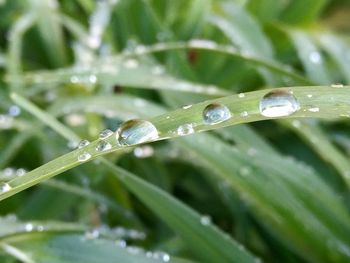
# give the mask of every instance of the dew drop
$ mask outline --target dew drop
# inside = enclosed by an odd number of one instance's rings
[[[229,119],[230,117],[231,119],[231,114],[230,110],[225,106],[220,104],[213,103],[215,104],[209,104],[208,107],[207,105],[203,111],[203,119],[205,123],[211,125],[220,123]]]
[[[194,133],[193,125],[191,124],[186,124],[179,126],[177,129],[177,134],[181,136],[188,135]]]
[[[87,140],[81,140],[78,145],[78,149],[84,148],[85,147],[91,143]]]
[[[142,143],[150,141],[156,140],[159,136],[158,132],[156,128],[151,122],[143,120],[138,119],[135,119],[124,122],[118,130],[117,133],[117,139],[119,144],[124,145],[130,145]]]
[[[319,108],[317,107],[311,107],[313,108],[309,108],[308,111],[313,112],[319,112]]]
[[[95,149],[100,152],[110,150],[112,147],[113,146],[109,143],[105,141],[100,141],[97,145]]]
[[[7,183],[0,183],[0,193],[4,193],[9,191],[11,190],[11,186]]]
[[[201,224],[206,226],[210,224],[211,222],[211,220],[210,216],[204,215],[206,216],[201,216],[200,221]]]
[[[20,107],[19,107],[16,105],[11,105],[8,110],[8,114],[13,117],[15,117],[19,115],[20,115],[21,111]]]
[[[106,129],[102,131],[101,131],[99,135],[100,140],[101,139],[105,139],[109,137],[113,134],[113,131],[109,130],[111,129]]]
[[[188,109],[192,107],[192,105],[186,105],[181,108],[185,109]]]
[[[33,224],[29,223],[28,223],[26,224],[25,224],[24,228],[26,232],[30,232],[33,231],[34,227]]]
[[[16,171],[16,176],[20,177],[26,174],[26,170],[22,168],[18,169]]]
[[[322,58],[320,53],[316,51],[314,51],[309,54],[309,59],[312,63],[316,64],[320,64],[322,62]]]
[[[244,98],[245,96],[245,94],[243,93],[239,93],[238,96],[240,98]]]
[[[90,159],[91,158],[91,154],[87,152],[83,152],[83,153],[79,155],[77,159],[78,159],[79,162],[84,162]]]
[[[244,111],[240,113],[240,116],[243,117],[248,117],[248,115],[249,115],[247,111]]]
[[[312,94],[308,94],[307,96],[308,98],[312,98],[314,96]]]
[[[262,116],[269,117],[275,117],[288,116],[292,114],[300,109],[300,105],[299,103],[292,93],[284,90],[276,90],[268,93],[264,96],[260,102],[259,107],[260,112]]]
[[[344,85],[340,83],[334,83],[336,84],[332,84],[331,87],[334,88],[340,88],[344,87]]]

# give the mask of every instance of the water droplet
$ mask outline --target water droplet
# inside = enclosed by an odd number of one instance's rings
[[[157,75],[161,75],[165,73],[165,71],[164,67],[160,66],[154,66],[151,71],[153,73],[151,74]]]
[[[97,82],[97,78],[96,75],[90,75],[89,78],[89,82],[93,84],[95,84]]]
[[[101,131],[99,135],[100,140],[101,139],[105,139],[109,137],[113,134],[113,131],[109,130],[111,129],[106,129],[102,131]]]
[[[186,124],[179,126],[177,129],[177,134],[181,136],[182,136],[194,133],[193,125],[191,124]]]
[[[79,155],[77,159],[78,159],[79,162],[84,162],[90,159],[91,158],[91,154],[87,152],[83,152],[83,153]]]
[[[240,98],[244,98],[245,96],[245,94],[243,93],[239,93],[238,96]]]
[[[312,94],[308,94],[307,96],[308,98],[312,98],[314,96]]]
[[[154,153],[153,147],[148,145],[144,145],[144,146],[137,147],[134,149],[134,153],[135,157],[142,158],[146,158],[151,157]]]
[[[15,169],[14,169],[10,167],[6,168],[3,170],[3,172],[4,176],[9,177],[13,176],[15,173]]]
[[[123,248],[127,247],[127,242],[124,240],[118,240],[117,243],[118,246],[122,248]]]
[[[311,107],[313,108],[309,108],[308,111],[313,112],[319,112],[319,108],[317,107]]]
[[[26,224],[25,224],[24,228],[26,232],[30,232],[33,231],[34,227],[33,224],[29,223],[28,223]]]
[[[169,262],[170,260],[170,255],[164,252],[160,251],[156,251],[152,253],[152,258],[157,259],[159,259],[163,261],[164,262]]]
[[[244,166],[240,168],[239,171],[240,175],[242,175],[244,177],[250,174],[251,173],[251,169],[248,167]]]
[[[249,115],[247,111],[244,111],[240,113],[240,116],[243,117],[248,117]]]
[[[8,110],[8,114],[13,117],[17,117],[16,116],[20,115],[21,111],[20,107],[17,106],[17,105],[14,105],[10,106]]]
[[[77,76],[71,76],[70,80],[71,82],[71,83],[75,84],[79,82],[79,77]]]
[[[192,107],[192,105],[186,105],[181,108],[185,109],[188,109]]]
[[[334,83],[336,84],[332,84],[331,87],[334,88],[340,88],[344,87],[344,85],[340,83]]]
[[[97,149],[95,150],[100,152],[104,151],[107,151],[111,149],[112,147],[113,146],[109,143],[105,141],[100,141],[97,145],[95,149]]]
[[[203,111],[203,119],[205,123],[211,125],[220,123],[229,119],[230,117],[231,119],[231,114],[230,110],[225,106],[220,104],[213,103],[215,104],[209,104],[208,107],[207,105]]]
[[[301,126],[301,122],[298,120],[293,120],[292,123],[293,127],[298,128],[302,127]]]
[[[84,148],[85,147],[91,143],[87,140],[81,140],[78,145],[78,149]]]
[[[268,93],[264,96],[260,102],[259,108],[262,115],[266,117],[275,117],[288,116],[292,114],[300,109],[300,105],[299,103],[292,93],[284,90],[276,90]]]
[[[206,216],[201,216],[200,221],[201,224],[204,225],[209,225],[211,223],[211,219],[210,216],[204,215]]]
[[[314,51],[309,54],[309,59],[312,63],[316,64],[320,64],[322,62],[322,58],[320,53],[318,51]]]
[[[26,174],[26,170],[22,168],[18,169],[17,168],[16,175],[16,176],[20,176],[18,177],[25,175]]]
[[[0,183],[0,193],[4,193],[9,191],[11,190],[11,186],[7,183]]]
[[[87,231],[85,234],[85,238],[88,239],[92,240],[93,239],[97,239],[100,235],[100,233],[98,229],[92,229],[94,230]]]
[[[158,132],[156,128],[151,122],[143,120],[135,119],[134,120],[130,120],[123,123],[117,132],[117,139],[120,145],[130,145],[142,143],[150,141],[156,140],[159,136]]]
[[[210,40],[200,39],[193,39],[189,41],[189,43],[190,45],[195,47],[198,48],[211,49],[215,49],[217,46],[218,45],[214,42]]]

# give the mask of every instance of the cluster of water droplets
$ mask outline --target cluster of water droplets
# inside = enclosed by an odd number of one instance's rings
[[[26,170],[22,168],[20,168],[16,169],[11,167],[8,167],[0,171],[0,194],[3,193],[10,191],[12,188],[8,182],[9,181],[17,177],[20,177],[25,175],[26,174]]]
[[[0,114],[0,130],[3,130],[10,129],[13,127],[14,119],[21,114],[21,109],[16,105],[11,105],[8,109],[8,111],[4,113]]]

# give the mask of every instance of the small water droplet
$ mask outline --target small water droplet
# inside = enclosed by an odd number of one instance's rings
[[[313,108],[309,108],[308,111],[313,112],[319,112],[319,108],[317,107],[311,107]]]
[[[19,107],[16,105],[11,105],[8,110],[8,114],[13,117],[15,117],[19,115],[20,115],[21,111],[20,107]]]
[[[244,111],[240,113],[240,116],[243,117],[248,117],[249,115],[247,111]]]
[[[100,233],[98,229],[92,229],[94,230],[87,231],[85,234],[85,238],[90,240],[95,239],[97,239],[100,235]]]
[[[276,90],[268,93],[264,96],[260,102],[259,108],[262,115],[266,117],[275,117],[288,116],[294,113],[300,109],[300,104],[292,93],[288,91],[282,90]]]
[[[89,77],[89,81],[91,84],[95,84],[97,82],[97,78],[96,75],[90,75]]]
[[[248,167],[244,166],[240,168],[239,171],[240,175],[242,175],[244,177],[250,174],[251,173],[251,169]]]
[[[226,106],[219,104],[214,103],[212,104],[207,105],[203,111],[203,119],[205,123],[211,125],[220,123],[229,119],[230,117],[231,119],[231,113],[229,109]]]
[[[177,129],[177,134],[181,136],[182,136],[194,133],[193,125],[191,124],[186,124],[179,126]]]
[[[334,88],[341,88],[345,86],[341,83],[334,83],[336,84],[332,84],[331,87]]]
[[[6,168],[3,170],[3,172],[4,176],[9,177],[13,176],[15,173],[15,169],[14,169],[10,167]]]
[[[188,109],[192,107],[192,105],[186,105],[181,108],[185,109]]]
[[[78,149],[84,148],[85,147],[91,143],[87,140],[81,140],[78,145]]]
[[[318,51],[314,51],[309,54],[309,59],[312,63],[316,64],[320,64],[322,62],[322,58],[320,53]]]
[[[75,84],[79,82],[79,77],[74,75],[73,76],[72,75],[70,79],[71,83]]]
[[[124,240],[118,240],[117,243],[118,246],[122,248],[126,248],[127,246],[127,242]]]
[[[239,93],[238,96],[240,98],[244,98],[245,96],[245,94],[243,93]]]
[[[9,191],[11,190],[11,186],[7,183],[0,183],[0,193],[4,193]]]
[[[91,158],[91,154],[87,152],[84,152],[80,154],[77,159],[78,159],[79,162],[84,162],[90,159]]]
[[[204,215],[205,216],[201,216],[200,221],[201,224],[204,225],[209,225],[211,223],[211,219],[210,216]]]
[[[292,123],[293,127],[298,128],[302,127],[301,126],[301,122],[298,120],[293,120]]]
[[[113,131],[109,130],[111,129],[106,129],[102,131],[101,131],[99,135],[100,140],[101,139],[105,139],[109,137],[113,134]]]
[[[159,136],[158,132],[156,128],[151,122],[143,120],[138,119],[135,119],[124,122],[118,130],[117,133],[117,139],[119,144],[124,145],[130,145],[142,143],[150,141],[156,140]]]
[[[312,98],[314,96],[312,94],[308,94],[307,96],[308,98]]]
[[[112,147],[113,146],[109,143],[105,141],[100,141],[97,145],[95,149],[97,149],[95,150],[100,152],[104,151],[107,151],[111,149]]]

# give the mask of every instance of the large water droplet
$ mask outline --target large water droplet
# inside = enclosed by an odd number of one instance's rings
[[[207,226],[205,225],[209,225],[211,222],[211,217],[207,215],[203,215],[205,216],[201,216],[200,221],[201,224]]]
[[[287,116],[292,114],[300,109],[300,104],[292,93],[288,91],[284,90],[276,90],[268,93],[263,97],[260,103],[259,107],[261,115],[268,117],[276,117]]]
[[[7,183],[0,183],[0,193],[4,193],[9,191],[11,190],[11,186]]]
[[[210,104],[207,106],[206,107],[203,112],[203,118],[205,123],[210,125],[217,124],[229,119],[231,116],[231,114],[229,110],[226,106],[219,104],[213,103],[215,104]]]
[[[122,124],[117,133],[117,139],[120,145],[130,145],[142,143],[150,141],[152,141],[158,138],[159,136],[158,132],[156,128],[151,122],[143,120],[135,119],[133,120],[129,120]]]

